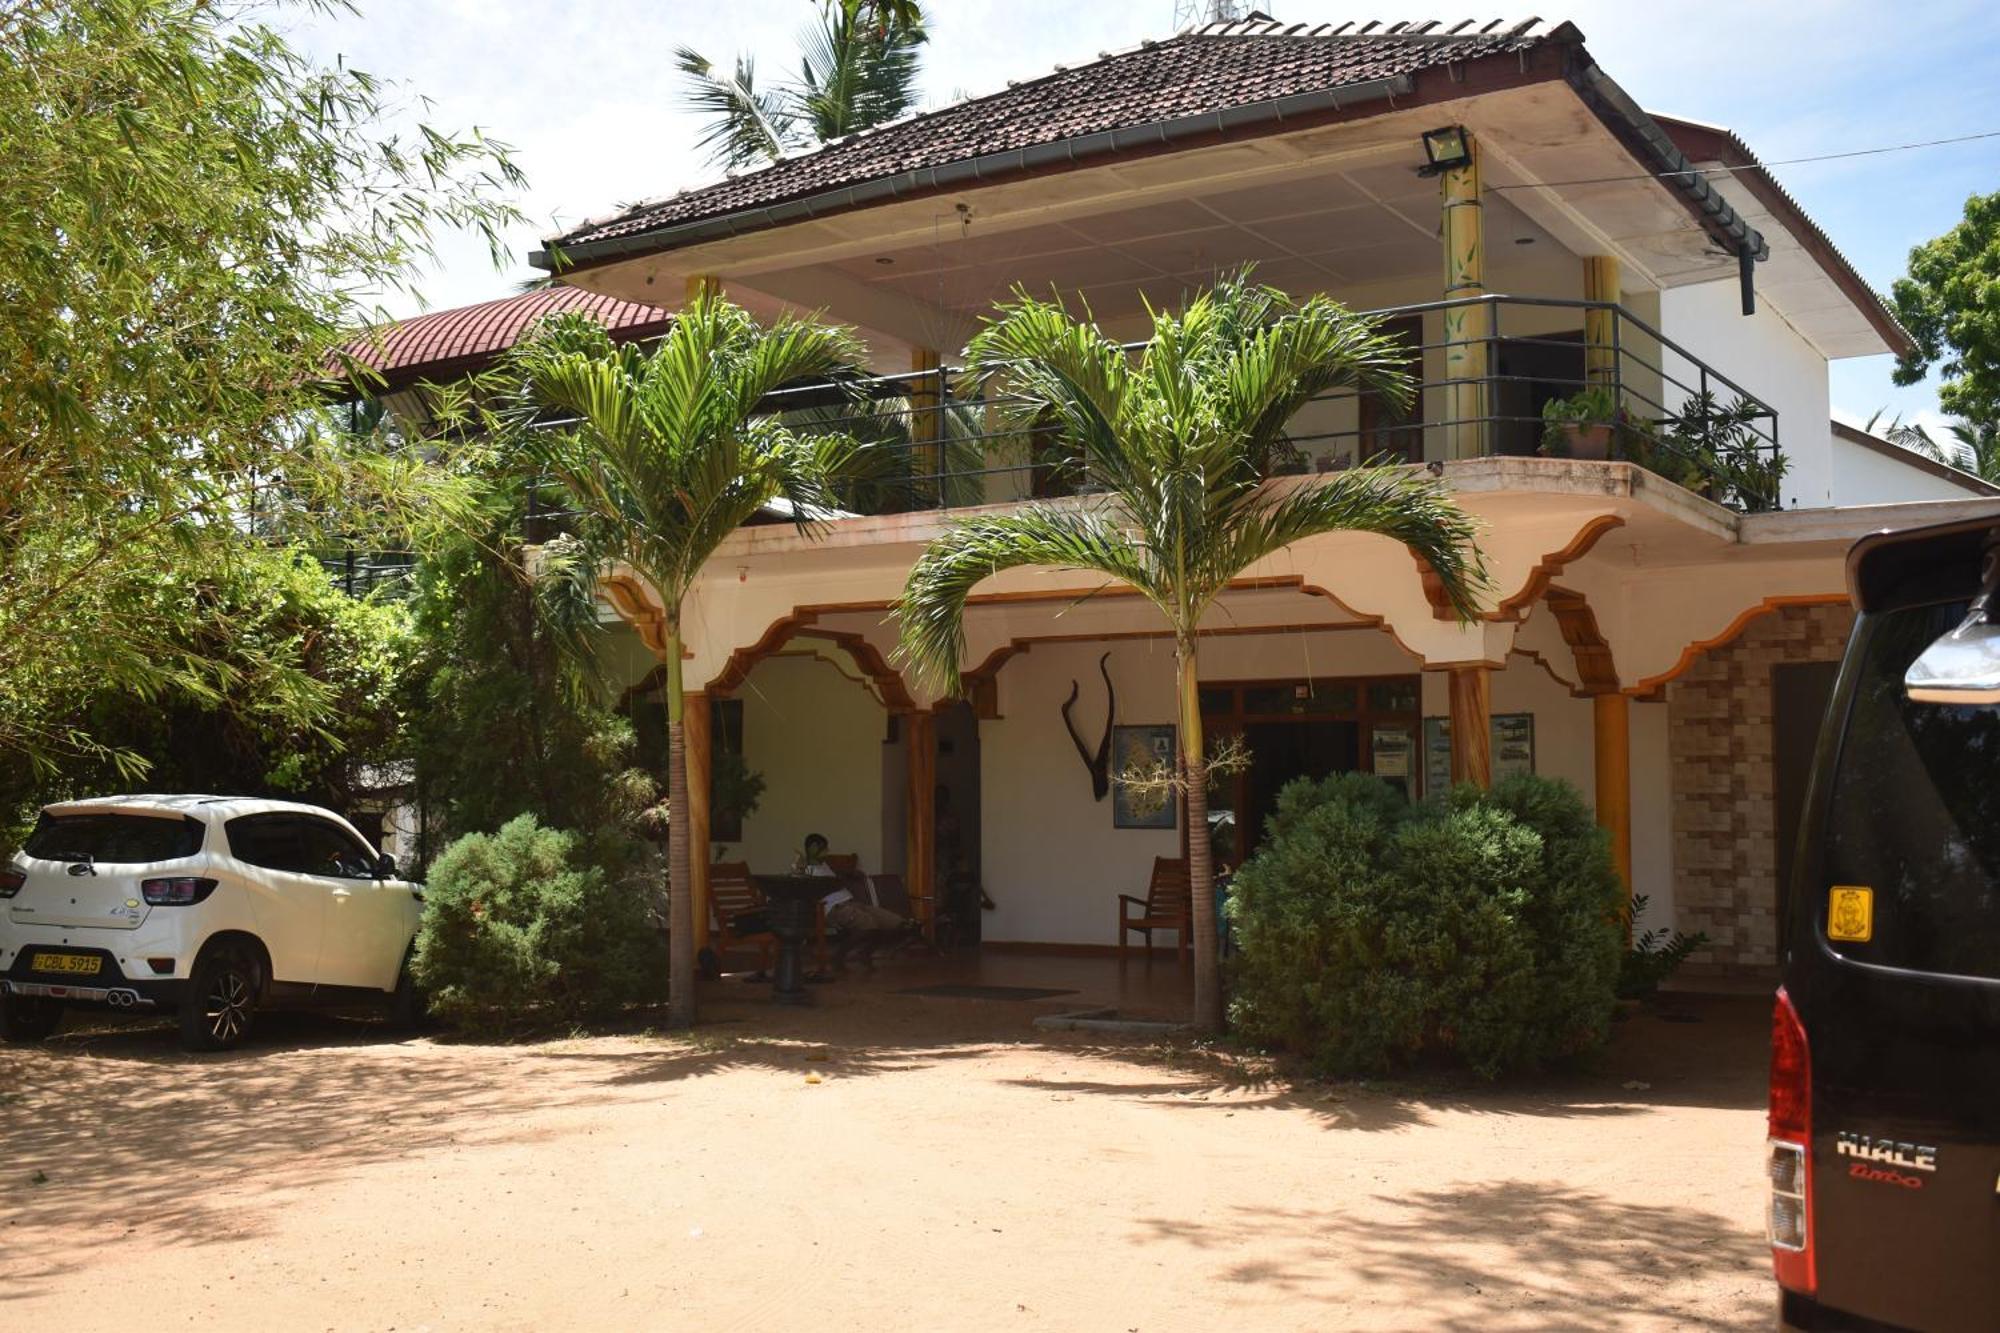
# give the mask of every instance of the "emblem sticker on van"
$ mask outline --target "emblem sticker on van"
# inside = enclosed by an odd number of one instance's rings
[[[1871,940],[1873,926],[1872,887],[1835,885],[1829,889],[1827,916],[1827,933],[1830,940],[1866,943]]]
[[[1848,1131],[1836,1133],[1835,1155],[1853,1159],[1846,1173],[1853,1179],[1897,1186],[1907,1189],[1922,1189],[1926,1183],[1921,1175],[1905,1174],[1909,1172],[1936,1173],[1938,1150],[1935,1146],[1877,1138]]]

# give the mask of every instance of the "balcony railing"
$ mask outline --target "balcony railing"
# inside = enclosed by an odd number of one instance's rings
[[[1501,455],[1553,455],[1627,460],[1730,507],[1753,512],[1778,507],[1783,464],[1775,410],[1617,303],[1488,296],[1371,311],[1407,349],[1414,396],[1403,412],[1378,396],[1341,389],[1313,399],[1291,420],[1276,472],[1329,472],[1374,461],[1413,463]],[[867,444],[855,475],[842,484],[842,506],[855,513],[884,513],[988,504],[1077,493],[1090,487],[1090,460],[1067,451],[1051,432],[1004,428],[1000,401],[966,392],[963,371],[946,369],[787,389],[767,398],[769,408],[797,426],[851,433]]]

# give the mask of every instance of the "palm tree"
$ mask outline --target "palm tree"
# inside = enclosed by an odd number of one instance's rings
[[[1409,401],[1403,350],[1372,321],[1320,296],[1298,303],[1238,276],[1195,298],[1182,314],[1155,313],[1150,339],[1137,359],[1060,305],[1018,295],[972,340],[967,370],[981,386],[1000,389],[1018,426],[1050,428],[1098,494],[966,519],[935,540],[915,563],[896,609],[900,624],[898,658],[928,688],[957,691],[966,600],[980,582],[1006,569],[1035,565],[1089,571],[1134,588],[1162,612],[1174,632],[1181,744],[1176,786],[1186,806],[1196,967],[1195,1020],[1204,1030],[1219,1030],[1222,1013],[1207,806],[1208,776],[1198,695],[1197,625],[1218,596],[1250,565],[1303,538],[1340,529],[1376,533],[1403,543],[1432,566],[1458,615],[1471,617],[1486,580],[1471,521],[1421,471],[1371,466],[1318,478],[1268,480],[1270,461],[1285,454],[1284,425],[1310,397],[1338,387],[1373,393],[1399,407]]]
[[[850,330],[788,319],[767,328],[712,291],[702,291],[679,313],[668,332],[650,351],[614,344],[598,323],[576,314],[552,319],[509,357],[529,412],[554,411],[575,421],[525,430],[529,455],[568,491],[595,548],[623,559],[658,592],[664,609],[669,801],[670,1021],[683,1026],[696,1019],[694,930],[683,718],[681,603],[708,558],[725,538],[774,499],[788,501],[794,520],[806,530],[825,509],[832,480],[844,464],[851,443],[838,435],[800,433],[758,409],[768,394],[789,382],[826,376],[863,359],[864,351]]]
[[[686,104],[710,122],[699,143],[719,166],[735,169],[776,161],[790,152],[831,141],[903,115],[915,105],[920,47],[928,41],[924,15],[915,0],[821,0],[819,22],[801,35],[800,79],[765,90],[757,87],[754,59],[740,54],[730,75],[719,74],[712,61],[687,46],[676,49],[675,63],[687,80]]]

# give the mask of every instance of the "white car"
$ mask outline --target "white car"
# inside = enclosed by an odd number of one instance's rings
[[[276,800],[202,796],[123,796],[48,805],[23,848],[0,875],[0,1037],[33,1042],[54,1032],[65,1006],[80,1004],[176,1012],[184,1046],[212,1051],[240,1044],[260,1006],[373,1000],[404,1022],[415,1022],[421,1007],[407,967],[423,904],[419,887],[398,878],[393,859],[380,855],[343,819],[321,808]]]

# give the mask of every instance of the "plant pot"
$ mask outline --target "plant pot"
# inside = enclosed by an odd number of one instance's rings
[[[1570,422],[1564,424],[1563,431],[1570,458],[1591,461],[1604,461],[1609,460],[1613,430],[1609,423]]]

